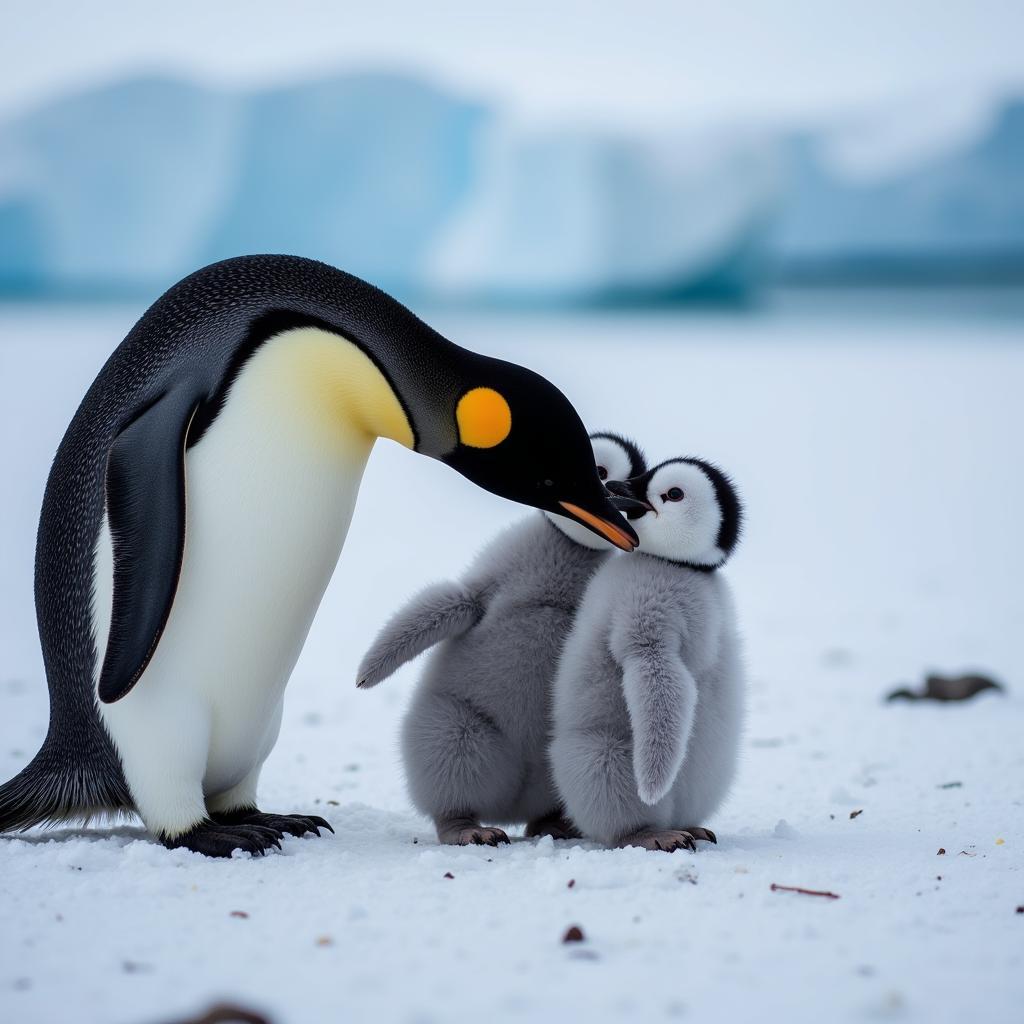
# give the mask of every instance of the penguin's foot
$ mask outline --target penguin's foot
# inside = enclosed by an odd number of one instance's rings
[[[335,829],[323,818],[316,815],[281,815],[262,812],[255,808],[241,808],[226,812],[217,812],[210,815],[213,821],[221,825],[246,825],[262,827],[276,832],[280,837],[286,834],[298,837],[312,833],[320,836],[320,829],[324,828],[333,833]]]
[[[704,837],[695,835],[690,831],[679,829],[658,829],[651,828],[640,830],[633,834],[625,837],[618,842],[617,846],[622,847],[632,846],[654,851],[672,852],[682,848],[692,851],[696,850],[695,840]],[[708,830],[697,829],[701,834]]]
[[[526,827],[525,833],[526,837],[531,838],[549,836],[556,840],[582,839],[582,835],[562,810],[556,810],[542,817],[529,822]]]
[[[281,834],[277,830],[251,824],[225,824],[208,820],[198,824],[188,831],[173,837],[160,836],[162,844],[170,849],[184,848],[211,857],[230,858],[236,849],[262,857],[270,848],[280,849]]]
[[[508,836],[501,828],[480,826],[479,822],[469,818],[454,818],[437,821],[436,825],[439,842],[443,844],[464,846],[473,845],[486,845],[494,847],[511,842]]]

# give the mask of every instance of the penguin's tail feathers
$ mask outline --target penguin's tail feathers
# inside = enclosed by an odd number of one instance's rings
[[[82,763],[61,765],[49,755],[47,742],[28,766],[12,779],[0,787],[0,833],[24,831],[34,826],[67,823],[84,823],[95,817],[107,815],[118,816],[133,811],[133,803],[119,765],[112,772],[109,765]]]

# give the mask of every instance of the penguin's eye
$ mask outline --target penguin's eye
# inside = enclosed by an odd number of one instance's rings
[[[684,493],[682,489],[678,487],[672,487],[665,493],[661,495],[662,500],[668,502],[678,502],[684,499]]]
[[[601,481],[605,481],[608,477],[608,472],[606,468],[599,465],[597,469],[598,476]]]

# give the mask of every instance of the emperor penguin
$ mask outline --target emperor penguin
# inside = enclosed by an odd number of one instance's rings
[[[58,449],[45,490],[37,542],[35,601],[50,698],[50,729],[39,753],[19,775],[0,788],[0,832],[109,812],[136,812],[162,843],[214,856],[264,852],[286,833],[303,834],[327,824],[314,816],[269,815],[257,810],[257,780],[279,731],[284,690],[342,548],[366,461],[378,436],[438,459],[493,493],[571,518],[624,550],[635,546],[635,532],[611,504],[595,469],[587,432],[572,406],[556,386],[525,368],[470,352],[443,338],[395,300],[366,282],[322,263],[292,256],[260,255],[230,259],[199,270],[158,298],[111,355],[82,401]]]
[[[415,807],[433,820],[440,843],[460,845],[509,842],[503,828],[481,826],[481,821],[527,824],[527,834],[567,838],[575,833],[562,815],[547,765],[552,688],[558,658],[581,595],[591,575],[613,550],[610,544],[564,516],[548,512],[521,521],[497,536],[477,557],[461,581],[433,585],[415,597],[391,619],[366,653],[358,671],[358,687],[373,687],[411,659],[439,643],[423,674],[402,725],[402,752],[407,785]],[[609,485],[644,472],[644,458],[634,443],[613,433],[591,435],[598,474]]]
[[[735,488],[721,469],[699,458],[676,458],[660,464],[629,483],[627,492],[644,503],[643,511],[631,512],[640,543],[637,555],[604,563],[590,582],[564,647],[554,687],[554,730],[550,750],[553,778],[566,813],[585,836],[606,844],[660,850],[695,849],[695,840],[716,841],[713,833],[702,825],[724,800],[736,771],[745,703],[744,667],[732,596],[720,570],[738,542],[743,512]]]

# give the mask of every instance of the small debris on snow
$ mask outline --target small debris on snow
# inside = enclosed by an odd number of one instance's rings
[[[937,850],[937,855],[945,855],[946,853],[946,849],[941,847]]]
[[[936,788],[943,789],[962,788],[962,781],[952,781],[947,783],[939,784]]]
[[[121,965],[124,973],[129,974],[136,974],[147,973],[153,970],[151,965],[143,963],[126,960]]]
[[[315,944],[319,947],[329,947],[333,945],[334,941],[332,937],[327,935],[323,935],[318,937],[317,938]]]
[[[1024,914],[1024,905],[1021,905],[1016,907],[1015,913],[1018,914]]]
[[[851,811],[849,815],[850,821],[856,818],[863,813],[863,809],[856,809],[858,810]]]
[[[795,887],[780,885],[772,882],[770,888],[773,892],[777,891],[790,892],[833,899],[839,899],[840,895],[827,891],[812,890],[800,887]]]
[[[251,915],[247,912],[239,910],[234,910],[230,912],[230,916],[234,918],[244,919],[248,919]]]
[[[226,1003],[219,1003],[212,1006],[203,1014],[180,1021],[174,1024],[272,1024],[269,1018],[257,1012],[237,1005]]]
[[[563,937],[562,942],[567,943],[581,942],[584,941],[584,934],[581,928],[577,925],[573,925],[568,928]]]
[[[327,805],[338,807],[336,806],[340,806],[340,802],[331,798],[326,801]]]
[[[446,879],[454,879],[455,876],[449,871],[450,872],[445,872],[443,877]]]
[[[922,700],[945,701],[962,701],[970,699],[980,692],[991,689],[1003,693],[1005,689],[1000,683],[978,673],[954,677],[945,677],[937,675],[926,676],[923,690],[915,691],[905,687],[892,691],[886,696],[888,701],[902,699],[914,701]]]
[[[994,841],[996,845],[1004,845],[1006,841],[1002,838],[998,838]]]
[[[567,889],[572,889],[575,885],[575,879],[570,879],[567,884]]]

